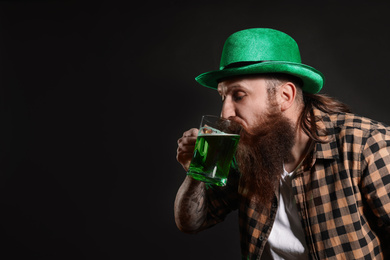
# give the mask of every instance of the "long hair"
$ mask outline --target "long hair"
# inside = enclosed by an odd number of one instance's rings
[[[321,120],[321,118],[316,117],[313,112],[313,108],[316,108],[323,112],[330,114],[341,113],[350,113],[351,111],[349,107],[345,104],[335,99],[324,94],[313,94],[303,93],[303,99],[304,105],[303,109],[299,118],[299,122],[300,126],[305,133],[313,140],[317,142],[323,143],[327,142],[320,138],[324,133],[319,132],[317,126],[317,122]]]

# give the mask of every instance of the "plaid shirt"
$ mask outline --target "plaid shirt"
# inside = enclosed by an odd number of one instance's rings
[[[351,114],[336,114],[328,115],[314,108],[314,114],[323,120],[317,123],[320,134],[326,129],[328,143],[323,144],[317,143],[305,163],[296,172],[292,181],[294,197],[309,250],[309,259],[384,259],[390,249],[390,176],[390,128],[372,120]],[[245,193],[245,189],[238,184],[239,175],[238,171],[232,171],[226,187],[208,189],[209,216],[205,225],[209,227],[224,220],[227,214],[234,210],[239,209],[240,238],[243,259],[260,259],[272,227],[278,206],[277,196],[266,206],[255,205]]]

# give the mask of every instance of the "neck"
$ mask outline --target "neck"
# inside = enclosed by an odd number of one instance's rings
[[[288,162],[285,162],[284,166],[286,171],[290,172],[294,171],[305,158],[309,149],[311,144],[310,139],[301,129],[297,130],[297,134],[295,139],[295,143],[291,151],[291,156]]]
[[[294,113],[291,115],[290,113],[290,118],[293,118],[293,121],[296,126],[295,140],[295,144],[293,146],[291,150],[291,156],[288,161],[289,162],[285,162],[284,166],[286,171],[290,172],[294,171],[305,158],[311,145],[311,140],[309,136],[302,130],[299,124],[299,115],[302,110],[301,109],[294,110],[298,112],[299,113]]]

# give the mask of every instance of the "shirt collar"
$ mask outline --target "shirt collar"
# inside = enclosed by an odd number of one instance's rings
[[[339,158],[338,148],[336,140],[335,131],[335,127],[329,115],[313,107],[314,118],[318,119],[317,124],[317,135],[322,137],[320,138],[327,142],[325,143],[316,143],[314,150],[314,154],[313,159],[317,158],[318,159],[335,159]]]

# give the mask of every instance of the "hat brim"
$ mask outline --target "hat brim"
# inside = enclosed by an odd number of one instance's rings
[[[311,67],[303,64],[297,63],[278,61],[268,61],[241,67],[220,70],[207,72],[200,75],[195,78],[198,83],[206,87],[214,89],[218,89],[218,83],[223,79],[235,76],[256,74],[269,73],[283,73],[292,75],[300,78],[303,82],[302,88],[303,92],[315,94],[321,90],[324,83],[324,77],[322,73]]]

